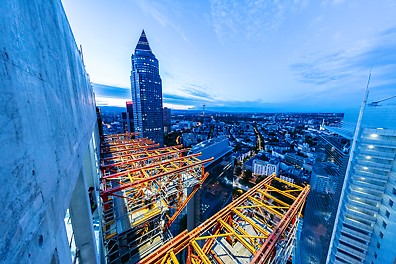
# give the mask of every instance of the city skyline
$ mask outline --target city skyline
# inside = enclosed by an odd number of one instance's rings
[[[189,108],[200,109],[204,103],[208,109],[238,109],[242,107],[267,111],[342,111],[346,108],[358,105],[362,99],[368,76],[372,66],[371,98],[375,100],[388,96],[395,86],[396,81],[392,74],[396,68],[396,22],[393,18],[396,8],[395,1],[384,1],[380,3],[349,1],[295,1],[287,3],[260,1],[250,3],[223,1],[194,1],[187,3],[167,1],[148,2],[134,1],[121,4],[99,4],[86,1],[77,4],[64,0],[64,4],[78,44],[83,46],[85,64],[90,73],[92,82],[127,89],[128,85],[129,57],[135,40],[143,28],[151,37],[151,43],[161,62],[161,75],[163,79],[164,105],[173,108]],[[97,97],[99,105],[126,105],[118,98],[112,99],[118,91],[104,97]]]

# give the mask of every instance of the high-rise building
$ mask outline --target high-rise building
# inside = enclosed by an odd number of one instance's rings
[[[164,133],[169,133],[171,130],[171,109],[166,107],[164,107],[163,110],[163,117],[164,129]]]
[[[126,110],[127,108],[126,117],[126,123],[127,131],[132,132],[134,132],[134,125],[133,106],[133,102],[131,101],[127,101],[126,104]]]
[[[335,227],[332,236],[331,244],[326,263],[396,263],[396,247],[394,246],[396,229],[396,183],[396,105],[383,106],[375,104],[365,106],[365,101],[360,112],[355,131],[351,151],[335,223]],[[352,116],[346,115],[344,119],[347,120]]]
[[[131,58],[132,64],[132,69],[130,78],[131,82],[131,86],[133,107],[134,131],[140,133],[139,137],[146,137],[153,140],[162,146],[164,141],[163,122],[162,83],[159,73],[159,64],[157,59],[152,52],[145,34],[143,29],[134,53]]]
[[[338,128],[327,127],[325,132],[319,138],[316,153],[317,158],[314,165],[310,183],[311,189],[307,199],[300,241],[300,263],[313,264],[318,264],[325,263],[333,229],[339,201],[349,156],[350,142],[353,136],[353,131],[345,130]]]

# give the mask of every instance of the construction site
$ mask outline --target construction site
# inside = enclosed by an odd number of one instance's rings
[[[302,187],[277,178],[274,173],[233,201],[221,210],[191,231],[179,231],[178,220],[183,215],[187,214],[186,206],[208,176],[204,169],[204,165],[213,159],[199,160],[199,154],[188,155],[183,146],[162,147],[147,138],[136,138],[135,132],[103,136],[101,143],[101,203],[99,207],[101,211],[102,233],[107,263],[286,263],[291,260],[292,251],[295,245],[298,222],[309,190],[309,186]]]

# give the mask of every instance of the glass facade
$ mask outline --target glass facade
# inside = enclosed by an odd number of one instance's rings
[[[140,37],[134,53],[131,58],[132,64],[131,79],[131,87],[133,107],[134,131],[140,133],[139,137],[146,137],[153,140],[163,146],[164,139],[162,89],[162,81],[159,74],[159,63],[155,56],[152,52],[148,42],[144,30]]]
[[[396,231],[396,214],[393,202],[396,198],[394,190],[396,186],[396,106],[366,106],[360,128],[352,154],[345,181],[336,222],[336,226],[333,236],[327,263],[394,263],[396,255],[396,247],[394,247],[394,235]]]
[[[319,140],[316,152],[317,159],[314,165],[310,184],[311,188],[304,213],[304,219],[300,243],[300,259],[299,263],[315,263],[313,264],[325,263],[333,229],[336,214],[346,170],[349,155],[350,139],[341,136],[336,134],[322,135]]]

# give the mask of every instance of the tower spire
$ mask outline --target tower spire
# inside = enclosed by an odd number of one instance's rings
[[[144,29],[143,29],[137,45],[135,49],[136,50],[151,51],[151,49],[149,45],[149,43],[146,37],[146,35]]]

